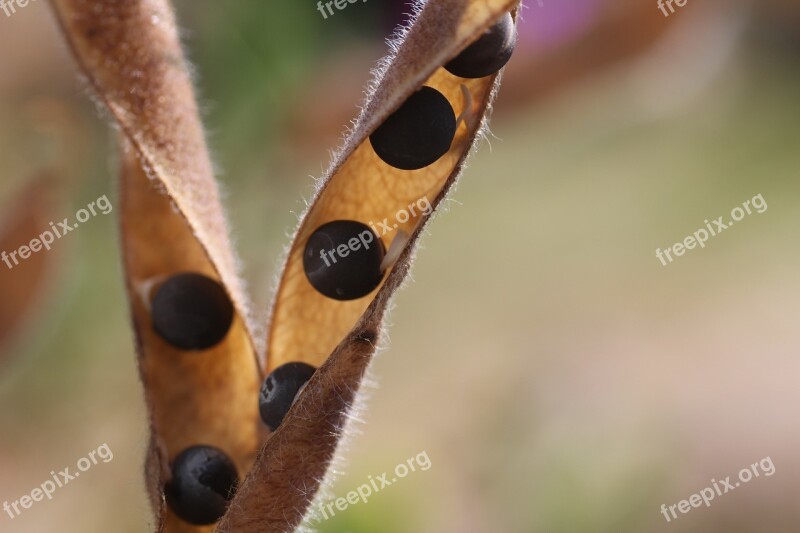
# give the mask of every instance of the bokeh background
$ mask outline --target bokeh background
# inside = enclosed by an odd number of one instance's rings
[[[800,11],[795,1],[691,1],[667,19],[653,1],[528,0],[517,51],[508,66],[491,125],[493,134],[473,158],[457,190],[430,229],[412,272],[414,280],[396,297],[387,347],[373,364],[367,409],[342,456],[347,466],[330,492],[339,497],[423,451],[433,464],[317,526],[324,532],[546,533],[553,532],[788,532],[800,530],[800,404],[799,275],[800,183]],[[105,442],[115,455],[13,520],[0,513],[0,532],[138,532],[151,530],[141,474],[147,431],[121,274],[116,213],[94,218],[37,259],[10,272],[0,263],[0,501],[15,500]],[[256,307],[266,312],[281,253],[311,190],[359,105],[373,65],[387,50],[385,40],[409,9],[399,0],[354,3],[325,20],[311,1],[180,0],[176,4],[240,255]],[[10,234],[14,211],[37,211],[44,221],[61,220],[105,193],[115,202],[116,159],[113,133],[79,80],[46,2],[41,0],[0,21],[0,234]],[[749,217],[665,267],[654,255],[759,193],[769,210]],[[658,511],[768,456],[776,470],[668,523]],[[46,185],[25,194],[25,187],[41,178]],[[36,284],[17,292],[36,270]]]

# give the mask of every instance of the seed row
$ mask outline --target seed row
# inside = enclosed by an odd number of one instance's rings
[[[160,338],[173,347],[188,351],[200,351],[212,348],[223,342],[231,327],[234,316],[234,307],[223,286],[216,280],[196,272],[183,272],[171,276],[158,287],[150,303],[153,330]],[[176,456],[171,465],[171,479],[165,487],[165,496],[168,504],[175,514],[187,522],[196,525],[207,525],[215,523],[224,515],[228,503],[235,493],[239,478],[236,466],[227,454],[217,448],[206,445],[195,445],[184,450]]]
[[[384,276],[383,261],[386,252],[381,240],[365,223],[349,220],[336,220],[324,224],[315,230],[306,241],[303,257],[303,267],[309,283],[323,296],[342,301],[362,298],[377,288]],[[413,94],[368,137],[376,155],[385,163],[399,170],[417,170],[433,164],[449,151],[457,129],[457,120],[451,104],[442,93],[432,87],[424,86]],[[445,65],[446,70],[456,76],[466,78],[480,78],[495,74],[509,61],[516,43],[516,30],[511,14],[507,12],[478,39]]]

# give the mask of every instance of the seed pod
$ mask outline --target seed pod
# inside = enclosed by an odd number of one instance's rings
[[[281,423],[281,428],[267,440],[217,530],[253,533],[302,529],[304,518],[310,518],[313,499],[321,482],[332,474],[331,465],[364,376],[381,337],[383,315],[394,293],[407,276],[417,243],[431,216],[452,188],[477,137],[486,122],[486,113],[497,85],[495,75],[469,81],[453,76],[442,67],[444,59],[456,56],[465,43],[474,42],[488,27],[516,5],[519,0],[431,0],[424,2],[410,26],[402,31],[403,40],[392,43],[393,55],[384,61],[356,123],[336,156],[300,224],[287,257],[272,309],[266,356],[267,373],[289,362],[302,361],[319,367]],[[333,219],[342,220],[380,221],[381,235],[393,234],[392,247],[399,242],[400,255],[394,262],[384,258],[385,278],[374,294],[348,303],[321,297],[304,275],[305,248],[310,236],[323,224]],[[387,166],[367,139],[397,110],[397,105],[422,86],[432,87],[445,96],[457,115],[464,116],[447,153],[423,171],[411,172]],[[400,211],[407,209],[412,218],[404,223]],[[432,209],[422,209],[421,198],[428,199]],[[419,211],[411,213],[412,203]],[[401,240],[400,229],[407,237]]]
[[[250,470],[259,441],[256,401],[261,379],[252,333],[248,300],[238,270],[192,86],[190,68],[183,53],[170,0],[91,0],[52,0],[52,6],[79,68],[114,122],[121,139],[119,201],[118,209],[125,276],[138,354],[137,361],[144,386],[151,436],[147,459],[147,489],[157,531],[209,533],[210,528],[192,528],[166,507],[163,496],[170,459],[190,444],[206,442],[222,447],[241,473]],[[151,282],[168,273],[198,272],[220,281],[235,309],[234,320],[223,340],[197,357],[165,342],[153,328]]]
[[[381,239],[365,224],[351,220],[337,220],[321,225],[309,238],[304,249],[303,264],[305,273],[308,280],[315,289],[325,296],[338,300],[351,300],[360,298],[372,292],[380,283],[383,277],[383,273],[380,267],[385,251]]]
[[[166,485],[166,496],[168,504],[175,514],[187,522],[197,525],[206,525],[215,523],[224,515],[228,503],[234,495],[239,479],[235,465],[225,453],[218,449],[210,446],[198,445],[186,449],[175,458],[172,467],[172,480]]]
[[[496,24],[490,28],[476,41],[465,49],[455,58],[445,65],[445,69],[456,76],[473,79],[485,77],[497,72],[506,64],[512,55],[516,44],[516,28],[510,13],[505,13]]]
[[[176,347],[186,350],[202,350],[214,346],[223,340],[232,324],[234,312],[233,306],[224,289],[217,281],[198,273],[181,273],[171,277],[159,287],[152,301],[152,317],[154,330],[166,341]]]
[[[414,170],[426,167],[439,159],[450,149],[456,130],[456,118],[452,106],[446,97],[434,88],[424,86],[411,96],[370,135],[370,142],[377,155],[385,162],[393,167],[403,170]]]
[[[291,362],[276,368],[265,380],[261,389],[259,404],[260,414],[263,421],[272,431],[276,430],[293,403],[298,393],[313,375],[316,370],[313,366],[300,362]]]

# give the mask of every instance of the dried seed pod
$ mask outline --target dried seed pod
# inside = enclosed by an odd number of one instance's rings
[[[291,407],[298,393],[313,375],[316,370],[313,366],[300,362],[291,362],[283,365],[275,369],[265,380],[261,389],[259,404],[260,414],[263,421],[272,431],[276,430]]]
[[[320,226],[308,239],[304,251],[303,264],[306,277],[314,288],[325,296],[338,300],[351,300],[363,297],[372,292],[380,283],[383,277],[383,273],[380,267],[385,251],[381,239],[365,224],[351,220],[336,220]]]
[[[304,271],[304,257],[307,240],[318,227],[332,220],[372,221],[387,249],[398,248],[401,252],[411,244],[461,172],[465,156],[475,144],[495,87],[495,76],[476,79],[460,79],[447,72],[442,66],[519,2],[513,0],[432,0],[420,5],[415,21],[402,32],[403,40],[393,43],[394,55],[382,61],[377,77],[350,134],[332,162],[298,229],[286,258],[280,284],[274,298],[264,364],[265,374],[287,362],[302,361],[319,368],[359,320],[370,303],[371,297],[343,302],[325,297],[309,283]],[[408,172],[387,165],[375,152],[368,139],[400,105],[425,85],[447,97],[457,116],[461,116],[450,150],[434,163],[419,171]],[[385,263],[387,280],[398,264],[398,260]]]
[[[210,348],[220,343],[228,333],[234,317],[234,308],[223,287],[216,281],[201,274],[188,272],[172,276],[159,287],[152,301],[152,317],[154,330],[165,340],[174,346],[184,350],[202,350]]]
[[[465,49],[456,57],[445,65],[445,69],[456,76],[471,79],[486,77],[499,71],[508,61],[512,56],[516,43],[516,28],[510,13],[505,13],[496,24],[491,27],[476,41]]]
[[[217,522],[225,513],[228,503],[234,495],[239,479],[235,465],[225,453],[213,446],[197,445],[186,449],[175,458],[172,465],[172,479],[166,486],[167,503],[175,514],[187,522],[197,525],[208,525]]]
[[[423,168],[435,162],[449,150],[455,134],[456,126],[456,119],[452,106],[443,94],[431,87],[425,86],[413,94],[370,135],[370,142],[377,155],[386,163],[401,170],[414,170]]]
[[[155,529],[170,533],[210,533],[211,528],[190,527],[165,505],[165,486],[169,458],[195,443],[213,443],[223,449],[240,472],[247,472],[257,454],[260,432],[256,399],[262,378],[250,332],[248,302],[236,270],[236,263],[191,83],[190,71],[182,53],[173,11],[168,0],[91,0],[53,0],[54,11],[80,68],[99,99],[105,104],[122,138],[119,214],[121,221],[121,247],[141,373],[152,433],[147,459],[147,489],[155,514]],[[196,272],[217,280],[225,289],[235,309],[235,317],[225,338],[198,357],[166,343],[153,329],[150,306],[153,283],[174,272]]]
[[[415,246],[430,218],[456,180],[484,122],[496,85],[496,76],[465,80],[448,73],[442,65],[516,4],[518,0],[432,0],[418,3],[414,20],[401,33],[403,39],[392,43],[393,55],[383,60],[359,118],[332,163],[300,224],[289,253],[273,305],[265,364],[267,372],[289,362],[301,361],[319,367],[260,454],[241,485],[228,513],[216,528],[221,533],[256,533],[262,531],[291,531],[300,526],[321,483],[329,482],[334,474],[329,467],[341,436],[347,431],[348,415],[380,337],[384,313],[391,298],[408,274]],[[317,228],[331,219],[377,221],[387,248],[400,250],[396,261],[388,262],[386,278],[372,297],[343,302],[324,297],[306,279],[303,260],[307,241]],[[460,121],[448,152],[423,170],[411,173],[386,164],[372,147],[368,137],[406,100],[424,85],[440,91],[464,120]]]

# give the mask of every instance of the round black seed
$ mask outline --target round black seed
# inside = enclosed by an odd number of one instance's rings
[[[272,430],[276,430],[291,407],[297,394],[302,387],[313,375],[316,369],[312,366],[301,362],[291,362],[283,365],[275,369],[265,380],[262,386],[259,401],[260,415],[265,424]]]
[[[228,503],[234,495],[239,480],[236,467],[229,457],[219,449],[210,446],[198,445],[186,449],[175,458],[172,465],[172,479],[165,488],[167,502],[174,513],[187,522],[197,525],[206,525],[215,523],[224,515]]]
[[[350,220],[337,220],[325,224],[316,229],[306,243],[303,259],[304,270],[307,278],[313,287],[323,295],[338,300],[350,300],[360,298],[372,292],[380,283],[383,278],[383,273],[380,268],[385,252],[381,239],[365,224]]]
[[[234,314],[233,306],[224,289],[217,281],[198,273],[181,273],[171,277],[159,287],[152,301],[152,318],[154,330],[167,342],[178,348],[186,350],[200,350],[210,348],[223,340],[231,326]]]
[[[491,75],[500,70],[508,61],[512,55],[516,44],[516,29],[510,13],[506,13],[495,25],[490,28],[475,42],[468,47],[458,56],[445,65],[446,70],[458,77],[474,79]]]
[[[435,162],[449,150],[456,131],[456,117],[451,105],[445,96],[435,89],[425,86],[405,100],[400,108],[387,118],[384,123],[375,130],[370,137],[371,145],[378,156],[389,165],[402,170],[413,170],[423,168]]]

